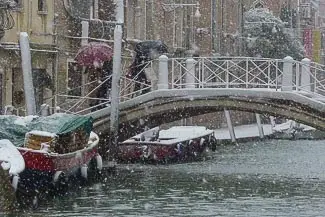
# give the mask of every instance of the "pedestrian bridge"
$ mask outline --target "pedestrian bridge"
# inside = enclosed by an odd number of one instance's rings
[[[124,133],[131,131],[139,124],[139,119],[146,120],[150,125],[154,126],[197,115],[226,110],[236,110],[259,113],[264,113],[275,116],[281,116],[312,126],[321,130],[325,130],[325,104],[305,96],[297,92],[261,90],[253,89],[233,89],[221,88],[217,90],[212,88],[204,89],[191,89],[157,90],[124,102],[120,103],[120,123]],[[110,107],[89,114],[96,120],[95,126],[98,131],[106,131],[109,126],[109,121]]]
[[[151,125],[157,125],[193,116],[224,110],[238,110],[259,113],[266,113],[271,115],[285,117],[314,127],[321,130],[325,130],[325,66],[312,62],[308,58],[298,62],[289,57],[282,59],[271,59],[240,57],[203,57],[192,59],[168,58],[162,55],[158,60],[148,62],[144,72],[151,76],[151,86],[134,78],[127,78],[125,70],[121,72],[120,93],[120,125],[125,134],[138,126],[141,118]],[[110,118],[110,100],[93,98],[86,95],[81,97],[66,95],[57,95],[58,99],[62,101],[61,107],[69,112],[93,116],[95,129],[102,132],[109,132]],[[90,100],[98,100],[98,104],[92,108],[88,106]],[[144,94],[140,93],[145,90],[151,90]],[[69,109],[63,106],[69,105]],[[135,86],[142,87],[134,89]]]

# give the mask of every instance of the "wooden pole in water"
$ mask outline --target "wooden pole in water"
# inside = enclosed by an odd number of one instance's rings
[[[15,200],[15,193],[13,188],[11,185],[10,179],[8,171],[2,169],[1,164],[0,166],[0,211],[4,212],[9,211],[13,208],[13,204]]]
[[[111,143],[109,148],[111,153],[113,157],[112,161],[115,161],[116,153],[117,149],[119,125],[119,92],[120,88],[119,84],[120,82],[121,66],[122,41],[123,30],[121,25],[124,23],[124,4],[123,0],[115,0],[117,6],[116,11],[116,19],[118,23],[115,28],[114,33],[114,45],[113,68],[112,79],[111,98],[111,102],[110,125],[110,135],[111,133],[110,143]]]
[[[36,115],[36,109],[35,96],[33,83],[32,76],[31,54],[30,51],[29,38],[27,33],[25,32],[21,32],[20,35],[20,43],[19,41],[21,52],[21,62],[23,74],[24,86],[24,90],[26,103],[27,115]]]

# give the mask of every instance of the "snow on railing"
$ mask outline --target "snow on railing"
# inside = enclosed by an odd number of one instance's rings
[[[200,58],[195,58],[194,69],[186,67],[186,60],[177,58],[171,59],[171,88],[185,88],[188,84],[186,78],[187,74],[191,74],[192,78],[192,81],[196,88],[268,88],[279,89],[281,86],[281,82],[283,71],[283,61],[275,59],[249,58],[243,57],[198,57]]]
[[[293,62],[294,76],[295,80],[294,89],[298,91],[302,91],[307,93],[324,96],[325,94],[325,66],[321,64],[313,62],[312,63],[309,59],[305,58],[301,62],[295,61]]]
[[[164,55],[163,57],[146,63],[142,70],[135,75],[130,75],[129,71],[129,67],[123,67],[121,74],[120,87],[120,101],[126,101],[145,93],[158,89],[200,88],[258,88],[287,91],[299,91],[316,96],[325,95],[325,66],[317,63],[311,62],[308,58],[301,61],[296,61],[289,57],[282,59],[252,58],[250,57],[208,57],[186,58],[168,58]],[[55,102],[59,102],[50,110],[54,110],[59,106],[62,112],[85,114],[107,107],[110,103],[110,96],[104,98],[96,96],[96,92],[104,82],[96,80],[79,87],[83,89],[81,96],[76,96],[68,92],[57,94]],[[147,80],[143,80],[145,73]]]

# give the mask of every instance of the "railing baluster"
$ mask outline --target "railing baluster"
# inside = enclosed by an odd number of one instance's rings
[[[229,62],[228,61],[230,60],[226,60],[226,70],[227,68],[226,73],[226,88],[229,88]]]
[[[245,74],[246,80],[245,84],[246,82],[246,88],[248,88],[249,82],[249,60],[247,59],[245,60],[246,68]]]

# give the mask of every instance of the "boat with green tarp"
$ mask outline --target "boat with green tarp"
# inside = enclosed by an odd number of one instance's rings
[[[87,179],[90,170],[100,172],[102,168],[102,159],[98,152],[99,136],[92,131],[93,121],[91,117],[61,113],[57,113],[52,115],[44,117],[34,116],[18,117],[20,116],[6,115],[0,116],[0,164],[4,170],[8,170],[11,178],[11,184],[16,192],[36,197],[39,192],[49,191],[49,189],[61,189],[69,176],[79,176],[80,178]]]

